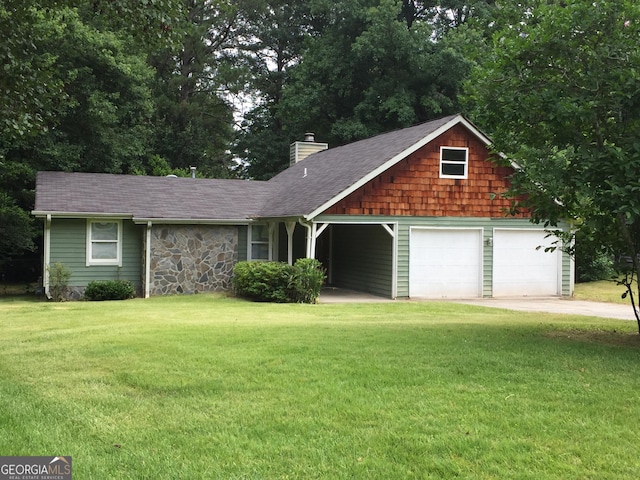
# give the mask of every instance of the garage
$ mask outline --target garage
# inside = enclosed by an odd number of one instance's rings
[[[545,230],[505,229],[494,229],[493,244],[493,296],[552,296],[560,294],[560,278],[562,255],[559,249],[553,252],[545,252],[545,247],[551,246],[554,237],[545,238],[546,234]]]
[[[458,229],[438,228],[421,228],[415,227],[410,230],[409,291],[410,297],[433,298],[462,298],[479,297],[482,293],[482,238],[483,230],[479,228],[462,228]]]

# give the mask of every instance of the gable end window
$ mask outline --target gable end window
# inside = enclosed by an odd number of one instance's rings
[[[453,178],[466,179],[468,171],[468,148],[456,147],[441,147],[440,152],[440,178]]]
[[[87,220],[87,227],[86,265],[114,265],[121,266],[122,250],[122,222],[117,220]]]

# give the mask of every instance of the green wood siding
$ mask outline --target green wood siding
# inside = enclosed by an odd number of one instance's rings
[[[562,292],[562,296],[573,296],[573,285],[574,279],[573,275],[574,263],[569,255],[563,252],[562,263],[561,288]]]
[[[540,225],[533,224],[528,219],[504,218],[446,217],[377,216],[324,215],[314,219],[319,223],[371,223],[376,222],[390,224],[397,223],[397,281],[397,297],[404,298],[409,297],[409,269],[410,227],[483,228],[483,283],[482,287],[483,295],[488,297],[492,295],[493,250],[491,243],[494,228],[540,229]],[[573,266],[569,255],[563,252],[561,280],[561,289],[562,295],[571,295],[571,270]],[[386,253],[380,249],[376,252],[373,248],[368,254],[385,256],[381,261],[386,262]],[[392,252],[390,244],[388,244],[388,253]],[[357,281],[353,280],[352,284],[357,287]],[[368,275],[363,270],[359,275]],[[384,232],[381,226],[377,227]]]
[[[116,279],[129,280],[139,289],[142,283],[142,255],[144,227],[127,220],[122,220],[122,267],[116,266],[86,266],[86,247],[87,219],[60,219],[54,218],[51,223],[50,240],[50,264],[60,262],[67,266],[72,272],[69,285],[73,287],[85,288],[93,280],[111,280]]]
[[[393,263],[392,250],[393,241],[389,233],[380,225],[332,225],[333,246],[332,277],[333,283],[337,286],[388,297],[392,296],[392,267]]]

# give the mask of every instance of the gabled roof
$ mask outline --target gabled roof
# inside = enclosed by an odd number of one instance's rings
[[[411,127],[378,135],[373,137],[313,154],[272,178],[268,183],[279,185],[279,190],[260,211],[262,217],[276,217],[303,216],[309,219],[316,216],[403,159],[457,124],[463,124],[485,144],[489,144],[490,140],[461,115],[452,115]]]
[[[255,215],[259,205],[264,204],[274,190],[267,183],[241,180],[177,178],[86,173],[38,172],[36,182],[36,201],[33,214],[39,216],[48,214],[74,216],[105,216],[130,217],[139,221],[159,219],[178,221],[182,220],[205,221],[246,220]]]
[[[34,215],[103,216],[131,217],[136,221],[154,220],[173,221],[246,221],[257,218],[303,217],[311,219],[454,126],[461,124],[487,145],[491,141],[461,115],[452,115],[425,123],[380,135],[313,154],[282,172],[267,182],[223,179],[202,179],[59,172],[38,172]]]

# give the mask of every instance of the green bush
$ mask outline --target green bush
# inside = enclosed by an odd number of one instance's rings
[[[294,266],[295,271],[290,281],[290,288],[293,294],[293,301],[300,303],[317,303],[320,293],[320,291],[326,277],[322,264],[318,260],[309,258],[302,258],[297,260]]]
[[[107,281],[93,281],[89,283],[85,290],[84,295],[87,300],[95,301],[116,300],[123,300],[133,298],[135,295],[135,288],[131,282],[123,280],[111,280]]]
[[[251,262],[247,261],[237,263],[234,268],[232,281],[234,290],[237,295],[259,301],[285,303],[290,301],[289,282],[292,275],[294,267],[282,262]]]
[[[65,265],[59,262],[57,262],[47,267],[49,278],[49,290],[52,300],[59,302],[65,300],[66,296],[67,296],[68,284],[72,274],[71,270]]]
[[[324,277],[320,262],[313,259],[301,259],[293,266],[283,262],[240,262],[235,265],[232,281],[234,290],[237,295],[259,301],[282,303],[302,302],[307,303],[316,303]]]
[[[608,257],[604,255],[599,255],[592,259],[585,259],[579,263],[576,261],[576,270],[577,282],[588,282],[611,279],[615,275],[614,262]]]

